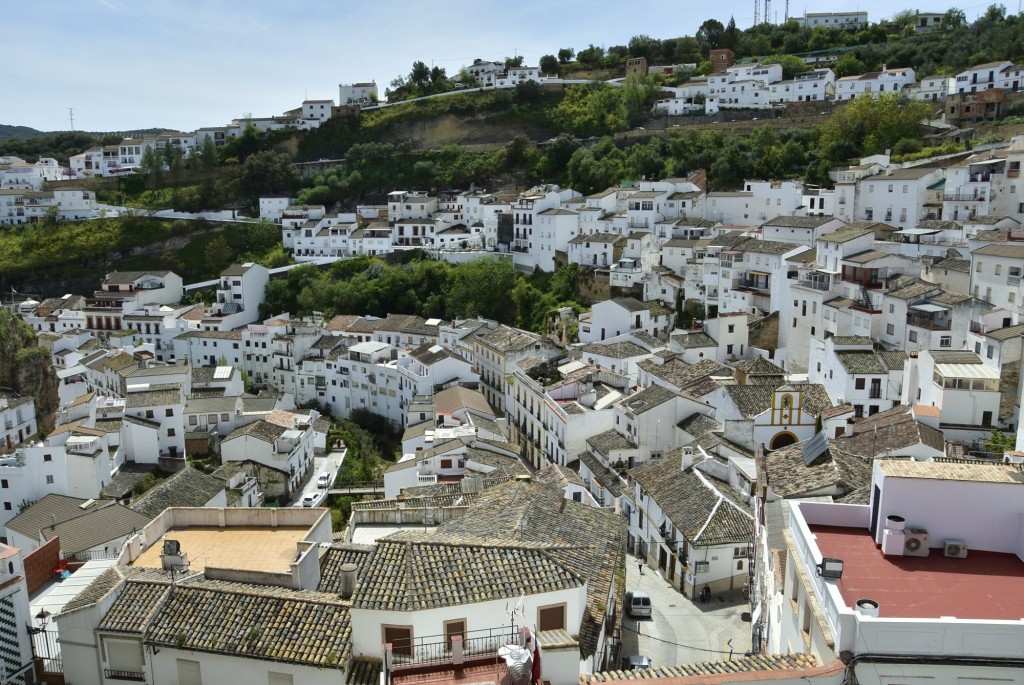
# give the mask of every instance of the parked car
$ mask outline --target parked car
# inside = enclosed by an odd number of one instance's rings
[[[639,591],[631,591],[626,593],[625,598],[625,608],[628,614],[632,617],[651,617],[651,601],[650,597],[647,593]]]
[[[311,493],[304,496],[301,501],[303,507],[312,507],[317,506],[322,499],[322,496],[316,493]]]
[[[649,657],[642,655],[630,655],[622,658],[622,670],[627,671],[651,668],[652,664]]]
[[[330,487],[331,483],[331,477],[329,473],[321,473],[317,478],[317,487],[321,489],[326,489]]]

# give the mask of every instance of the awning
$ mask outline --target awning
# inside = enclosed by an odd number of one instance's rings
[[[945,378],[991,379],[997,380],[1001,377],[998,371],[984,364],[936,364],[935,369],[939,374]]]
[[[87,371],[86,367],[82,365],[78,365],[65,369],[58,369],[56,373],[57,377],[61,380],[76,375],[85,374]]]
[[[909,308],[916,311],[931,313],[936,313],[949,311],[949,308],[938,305],[927,303],[923,304],[913,305]]]
[[[894,231],[895,234],[916,235],[928,235],[941,232],[942,229],[909,228],[905,229]]]

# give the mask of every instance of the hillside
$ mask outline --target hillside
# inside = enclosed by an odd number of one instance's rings
[[[12,139],[25,139],[37,136],[44,135],[44,132],[25,126],[18,126],[14,125],[0,124],[0,141],[4,141]]]

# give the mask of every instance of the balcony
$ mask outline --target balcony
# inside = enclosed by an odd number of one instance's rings
[[[832,287],[827,281],[812,281],[801,279],[795,284],[803,288],[810,288],[814,290],[818,290],[825,291]]]
[[[983,202],[987,199],[985,195],[981,194],[970,194],[948,193],[943,193],[943,200],[947,202]]]
[[[119,680],[139,682],[146,682],[146,675],[144,671],[133,671],[109,669],[104,669],[104,675],[106,679],[115,680]]]
[[[1021,282],[1021,276],[1015,276],[1011,275],[1007,277],[1007,285],[1012,286],[1019,286]]]
[[[462,663],[462,659],[476,659],[485,658],[493,662],[496,658],[498,649],[506,644],[518,644],[518,631],[513,626],[467,631],[450,635],[438,635],[406,640],[397,640],[391,644],[393,671],[398,672],[408,669],[427,667],[446,667],[458,663]],[[454,639],[461,635],[461,650],[456,649],[458,640]]]
[[[868,396],[869,399],[881,399],[882,397],[881,388],[872,387],[869,391]]]
[[[943,320],[936,320],[929,316],[923,316],[908,314],[907,319],[907,325],[934,331],[947,331],[951,330],[951,320],[941,321]]]

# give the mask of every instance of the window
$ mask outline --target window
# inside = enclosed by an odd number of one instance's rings
[[[986,357],[990,359],[992,359],[994,355],[994,348],[992,345],[988,345],[987,348]]]
[[[168,407],[165,411],[165,416],[168,417],[172,417],[173,415],[173,409]]]
[[[553,630],[564,630],[566,627],[566,604],[561,604],[538,608],[538,631],[541,632]]]
[[[457,620],[444,621],[444,633],[448,651],[451,651],[452,647],[452,639],[454,636],[458,636],[465,640],[466,626],[466,619],[457,619]]]
[[[382,625],[383,635],[383,642],[392,645],[392,651],[395,656],[412,657],[412,647],[413,631],[411,626],[400,626]]]
[[[182,659],[176,659],[178,675],[178,681],[180,685],[202,685],[200,662],[198,661]]]
[[[910,342],[915,343],[916,343],[918,339],[917,332],[912,330],[910,332],[909,330],[908,338]]]
[[[0,487],[4,488],[5,489],[9,487],[9,484],[7,479],[4,479],[0,480]]]
[[[997,276],[1001,275],[1001,267],[1002,265],[1000,263],[996,263],[994,269],[994,275]]]
[[[863,378],[856,378],[855,381],[855,389],[862,390],[865,388],[865,379]]]
[[[886,331],[887,335],[894,335],[894,324],[889,323],[886,327]]]
[[[940,347],[944,347],[946,348],[951,347],[951,336],[940,336]]]
[[[152,410],[146,410],[145,414],[145,418],[150,419],[154,418],[154,411]]]
[[[735,325],[733,324],[729,324],[728,327],[728,333],[734,333],[735,331]]]
[[[982,264],[980,261],[976,263],[976,265],[975,269],[976,273],[982,273]]]
[[[169,428],[168,427],[167,432],[168,437],[172,437],[175,436],[175,429],[173,428]]]
[[[43,459],[44,462],[51,462],[52,460],[52,455],[50,454],[44,454]]]
[[[11,502],[4,502],[4,510],[8,511],[12,511],[12,506]]]
[[[47,484],[53,484],[54,482],[54,476],[52,475],[48,475],[45,477],[46,483]]]
[[[440,464],[440,468],[445,469],[451,469],[453,464],[452,459],[448,458],[449,459],[441,459]]]

